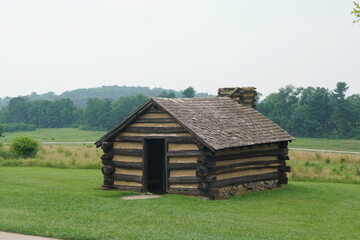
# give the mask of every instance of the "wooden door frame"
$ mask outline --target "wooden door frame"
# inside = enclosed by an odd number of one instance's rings
[[[164,140],[164,168],[165,174],[164,178],[165,184],[165,192],[167,192],[169,188],[169,183],[168,162],[168,158],[167,154],[168,150],[168,143],[166,138],[160,137],[148,137],[143,139],[143,179],[142,183],[143,187],[143,192],[147,192],[148,190],[148,159],[148,143],[146,143],[150,140]]]

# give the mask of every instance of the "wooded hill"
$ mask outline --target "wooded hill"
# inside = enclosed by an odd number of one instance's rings
[[[38,94],[34,92],[29,95],[25,96],[31,101],[38,100],[47,100],[52,101],[69,98],[76,106],[81,107],[86,107],[87,99],[90,98],[96,98],[103,99],[108,98],[114,101],[118,100],[121,97],[128,97],[140,94],[150,97],[155,97],[165,92],[169,94],[173,92],[175,97],[182,97],[182,92],[169,89],[159,88],[153,88],[136,86],[104,86],[96,88],[78,89],[67,91],[57,96],[54,92],[50,92],[43,94]],[[8,105],[12,98],[8,97],[0,98],[0,109]],[[212,96],[207,93],[196,93],[195,97],[205,97]]]

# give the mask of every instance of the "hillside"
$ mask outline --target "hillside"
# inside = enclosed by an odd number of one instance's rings
[[[31,100],[48,100],[52,101],[57,99],[68,98],[72,100],[76,106],[83,107],[85,106],[88,98],[101,98],[99,99],[109,98],[113,100],[113,101],[118,99],[123,96],[126,97],[132,96],[138,94],[142,94],[146,96],[153,97],[157,96],[164,91],[170,92],[174,92],[176,97],[182,97],[181,91],[176,91],[171,89],[157,88],[153,88],[137,86],[116,86],[104,86],[96,88],[78,89],[67,91],[57,96],[54,92],[50,92],[43,94],[32,93],[26,96]],[[0,109],[8,104],[11,99],[9,96],[4,98],[0,98]],[[207,93],[197,93],[195,97],[203,97],[212,96]]]

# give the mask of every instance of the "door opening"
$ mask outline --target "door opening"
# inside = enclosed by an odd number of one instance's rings
[[[145,173],[144,190],[153,193],[160,194],[164,194],[166,191],[166,168],[165,161],[166,163],[165,152],[165,139],[145,139]]]

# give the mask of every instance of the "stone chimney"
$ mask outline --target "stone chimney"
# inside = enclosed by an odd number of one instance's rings
[[[239,103],[245,105],[243,106],[247,106],[255,108],[256,106],[255,102],[257,93],[256,92],[256,88],[254,87],[233,87],[231,88],[219,88],[218,91],[218,97],[229,97],[235,100]]]

